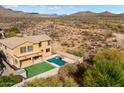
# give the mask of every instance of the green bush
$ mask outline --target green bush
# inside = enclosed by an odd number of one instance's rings
[[[97,87],[117,87],[124,86],[124,73],[121,67],[110,62],[104,62],[100,63],[95,63],[95,64],[92,69],[89,70],[85,72],[84,76],[83,74],[84,82],[84,86]]]
[[[66,87],[77,87],[78,85],[72,77],[67,77],[64,79],[63,86]]]
[[[5,34],[5,38],[6,36],[7,38],[16,36],[16,34],[17,33],[13,32],[9,31],[11,32],[6,32]]]
[[[22,77],[20,76],[0,76],[0,87],[9,87],[22,81]]]
[[[111,62],[111,61],[116,63],[123,64],[124,62],[124,53],[123,53],[118,50],[113,48],[108,48],[110,49],[105,49],[101,51],[98,51],[94,56],[93,61],[96,62],[102,62],[106,61],[107,62]]]
[[[94,59],[93,57],[94,63],[94,64],[92,68],[86,71],[83,75],[84,83],[83,81],[84,85],[84,86],[97,87],[112,87],[116,86],[114,87],[124,86],[124,71],[123,71],[121,63],[123,62],[122,57],[123,59],[122,55],[123,56],[118,50],[114,49],[106,49],[104,50],[99,52],[95,54]]]
[[[54,38],[57,37],[58,37],[59,32],[57,31],[52,31],[50,34],[50,36]]]
[[[60,75],[64,77],[68,76],[72,76],[71,75],[76,73],[78,70],[78,68],[76,64],[69,64],[67,65],[66,65],[60,68],[59,73]]]
[[[37,79],[31,82],[28,82],[24,84],[24,86],[29,87],[74,87],[78,86],[78,85],[72,77],[67,77],[63,79],[61,79],[57,76],[51,76],[53,77],[45,78]]]
[[[13,27],[6,32],[5,33],[5,37],[7,37],[7,38],[16,36],[16,34],[20,32],[18,28],[14,27]]]
[[[85,52],[83,48],[79,48],[74,50],[70,49],[66,49],[68,50],[66,52],[77,56],[81,57],[85,55]]]
[[[18,33],[20,32],[18,28],[17,27],[13,27],[8,31]]]
[[[27,87],[62,87],[63,85],[59,78],[55,76],[47,78],[45,78],[43,80],[43,78],[35,80],[29,83],[29,82],[24,85]]]

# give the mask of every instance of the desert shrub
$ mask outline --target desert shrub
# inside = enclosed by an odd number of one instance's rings
[[[123,62],[123,58],[122,55],[123,57],[122,52],[121,54],[118,50],[114,49],[107,49],[97,52],[93,58],[94,64],[92,68],[87,70],[83,75],[84,83],[83,81],[85,87],[86,86],[99,87],[103,87],[118,86],[124,86],[124,71],[123,71],[121,63]]]
[[[57,31],[52,31],[50,34],[50,36],[54,38],[57,37],[58,37],[59,32]]]
[[[79,48],[74,50],[70,49],[66,49],[68,50],[66,52],[80,57],[84,56],[85,52],[86,51],[82,48]]]
[[[106,23],[105,25],[112,30],[118,31],[118,30],[122,28],[123,27],[119,24],[111,23]]]
[[[26,86],[31,87],[62,87],[63,85],[62,81],[58,78],[60,77],[54,76],[53,77],[45,78],[37,79],[31,82],[26,83],[25,86],[28,87]]]
[[[18,33],[20,32],[18,28],[17,27],[13,27],[8,31]]]
[[[122,69],[119,65],[116,65],[112,62],[105,62],[99,63],[100,62],[96,63],[95,64],[92,69],[87,70],[84,74],[83,76],[84,80],[84,86],[97,87],[115,87],[124,86],[124,73]]]
[[[105,37],[108,38],[108,37],[112,37],[113,35],[112,31],[106,31]]]
[[[72,77],[66,77],[63,82],[63,86],[66,87],[77,87],[78,85]]]
[[[123,64],[124,62],[124,53],[123,53],[118,50],[113,48],[108,48],[110,49],[105,49],[101,51],[98,51],[94,56],[93,61],[96,62],[102,62],[106,61],[107,62],[111,62],[111,61],[116,63]]]
[[[0,87],[9,87],[13,85],[22,81],[22,77],[20,76],[0,76]]]
[[[67,65],[66,65],[60,68],[59,73],[62,77],[71,76],[71,75],[76,73],[78,70],[78,68],[76,64],[69,64]]]
[[[5,32],[5,37],[9,38],[10,37],[16,36],[16,34],[20,32],[18,28],[14,27],[12,27],[12,28]]]
[[[74,87],[78,86],[78,85],[72,77],[67,77],[63,79],[63,80],[58,77],[59,76],[51,76],[53,77],[45,78],[37,79],[31,82],[24,83],[26,84],[23,86],[30,87]]]
[[[120,29],[119,32],[124,33],[124,27]]]
[[[16,36],[16,33],[14,32],[6,32],[5,34],[5,38],[6,36],[7,38]]]

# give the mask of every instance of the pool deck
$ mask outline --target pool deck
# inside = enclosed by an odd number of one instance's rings
[[[71,54],[59,51],[55,51],[53,52],[57,54],[55,54],[47,57],[44,59],[47,60],[55,57],[58,56],[62,55],[64,58],[61,59],[65,61],[68,63],[75,63],[75,61],[78,61],[82,58]]]
[[[55,54],[54,55],[50,55],[50,56],[44,58],[44,60],[47,60],[55,57],[59,55]]]
[[[71,55],[71,57],[63,56],[62,60],[64,61],[67,62],[66,64],[69,64],[69,63],[75,63],[75,60],[74,59],[72,59],[72,57],[76,58],[76,59],[79,59],[80,57],[73,56]],[[50,64],[54,66],[59,68],[62,67],[62,66],[60,66],[54,63],[51,63],[51,62],[47,61],[48,59],[55,58],[56,56],[60,56],[60,54],[54,54],[54,55],[51,55],[43,59],[45,61]],[[70,56],[68,53],[63,53],[67,55],[68,54],[68,56]],[[62,54],[62,51],[61,54]],[[63,66],[64,66],[64,65]]]
[[[74,63],[75,61],[69,58],[65,57],[61,60],[63,60],[68,63]]]
[[[79,57],[65,52],[57,51],[55,51],[55,53],[59,55],[63,55],[65,57],[73,60],[77,60],[81,58]]]

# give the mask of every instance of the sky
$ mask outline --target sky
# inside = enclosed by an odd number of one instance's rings
[[[101,12],[107,11],[118,14],[120,13],[124,13],[124,5],[4,5],[3,7],[9,8],[14,10],[28,12],[34,12],[44,14],[56,14],[61,15],[66,14],[66,15],[82,11],[89,11],[98,13]]]

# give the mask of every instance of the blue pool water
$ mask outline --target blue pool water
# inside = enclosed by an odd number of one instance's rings
[[[62,59],[56,58],[53,58],[46,60],[57,65],[61,66],[67,63],[68,62],[63,61]]]

